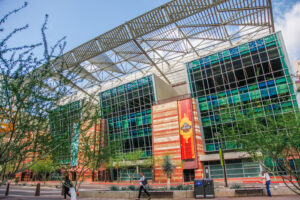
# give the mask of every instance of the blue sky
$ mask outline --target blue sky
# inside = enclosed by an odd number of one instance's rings
[[[29,23],[29,29],[16,36],[8,45],[32,44],[41,40],[40,28],[43,23],[45,14],[49,14],[49,20],[47,34],[48,41],[52,44],[64,36],[67,36],[67,44],[66,51],[70,50],[83,43],[129,20],[142,14],[169,1],[167,0],[28,0],[28,7],[17,14],[9,18],[4,27],[8,33],[12,29]],[[300,58],[300,0],[272,0],[275,22],[275,27],[276,31],[282,30],[291,62],[292,61]],[[22,5],[25,2],[21,0],[0,0],[0,15],[1,17],[9,11]]]

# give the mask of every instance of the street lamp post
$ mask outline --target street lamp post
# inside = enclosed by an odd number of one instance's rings
[[[216,132],[218,133],[215,133],[215,136],[217,136],[219,143],[219,150],[220,162],[223,169],[223,173],[224,177],[225,187],[228,187],[227,179],[226,168],[225,163],[224,156],[222,148],[222,138],[220,137],[220,133]]]

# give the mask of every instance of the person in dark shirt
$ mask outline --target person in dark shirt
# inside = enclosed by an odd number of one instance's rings
[[[64,199],[66,199],[66,195],[69,195],[67,196],[71,197],[70,192],[69,194],[70,188],[71,187],[73,187],[73,185],[69,178],[69,176],[65,176],[65,181],[63,185],[64,189]]]

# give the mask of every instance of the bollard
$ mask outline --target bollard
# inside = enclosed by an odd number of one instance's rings
[[[65,189],[63,185],[62,186],[61,195],[64,195]]]
[[[40,196],[40,183],[38,183],[36,189],[35,196]]]
[[[5,194],[5,196],[8,196],[9,194],[10,183],[8,183],[7,186]]]

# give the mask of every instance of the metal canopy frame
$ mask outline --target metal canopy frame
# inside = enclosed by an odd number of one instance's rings
[[[181,81],[176,74],[181,73],[184,68],[182,64],[184,58],[193,58],[210,53],[218,48],[248,41],[256,37],[274,32],[274,28],[271,3],[271,0],[173,0],[123,24],[83,44],[61,56],[63,62],[67,70],[78,75],[77,80],[86,79],[81,82],[72,79],[76,90],[84,91],[88,88],[95,86],[101,89],[102,84],[110,82],[116,82],[121,85],[128,75],[139,72],[143,76],[154,73],[161,77],[169,84],[174,84]],[[98,56],[101,58],[109,57],[109,60],[96,65],[88,61]],[[59,65],[62,63],[58,62],[53,65]]]

